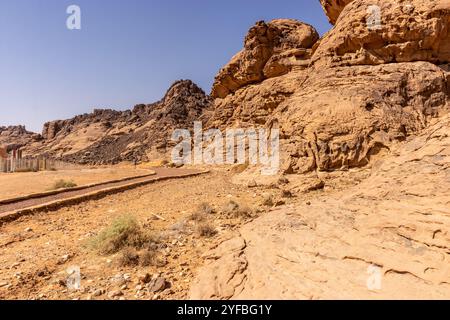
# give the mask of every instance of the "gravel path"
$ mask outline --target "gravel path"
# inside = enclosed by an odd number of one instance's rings
[[[148,177],[144,177],[113,183],[106,183],[101,185],[95,186],[80,190],[71,190],[69,189],[65,192],[54,195],[40,197],[38,198],[23,200],[8,204],[0,205],[0,214],[17,210],[24,209],[48,203],[58,200],[80,196],[104,189],[122,186],[135,183],[149,182],[163,178],[172,178],[187,176],[201,172],[197,170],[185,169],[159,168],[151,168],[156,174]]]

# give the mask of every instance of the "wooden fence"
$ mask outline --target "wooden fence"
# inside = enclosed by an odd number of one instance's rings
[[[35,172],[40,171],[63,170],[67,170],[76,169],[80,167],[80,166],[73,164],[55,160],[42,158],[30,159],[26,158],[18,159],[8,159],[0,158],[0,172],[6,173],[13,172]]]

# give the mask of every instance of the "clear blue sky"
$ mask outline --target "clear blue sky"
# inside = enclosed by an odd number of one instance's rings
[[[0,125],[25,124],[29,130],[40,132],[44,121],[69,118],[77,114],[89,112],[94,108],[127,109],[139,103],[149,103],[159,100],[173,81],[180,79],[191,79],[209,93],[215,74],[231,57],[241,49],[246,31],[257,21],[278,18],[293,18],[312,24],[322,34],[330,28],[318,0],[73,0],[0,0]],[[72,4],[80,5],[82,12],[82,30],[71,30],[66,29],[67,7]]]

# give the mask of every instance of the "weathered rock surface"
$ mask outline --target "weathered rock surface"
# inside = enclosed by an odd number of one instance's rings
[[[355,0],[346,6],[334,28],[324,36],[314,53],[313,60],[316,65],[344,66],[353,65],[370,65],[401,62],[426,61],[438,64],[450,62],[450,1],[446,0],[408,1],[377,0],[373,1]],[[377,17],[378,13],[370,10],[371,6],[379,6],[379,22]]]
[[[275,79],[269,79],[258,85],[251,85],[240,89],[234,94],[215,101],[215,110],[208,126],[223,128],[258,126],[273,128],[280,128],[281,134],[283,169],[286,173],[302,173],[318,169],[325,170],[364,166],[372,159],[384,154],[392,143],[405,140],[408,136],[425,127],[431,119],[448,110],[448,73],[444,69],[427,62],[417,62],[370,66],[327,68],[318,71],[295,71]]]
[[[261,76],[257,81],[242,82],[215,95],[214,111],[207,126],[221,128],[258,126],[281,129],[283,169],[284,173],[302,173],[318,170],[331,170],[364,166],[374,159],[388,152],[391,144],[404,140],[427,126],[430,120],[449,111],[448,63],[450,59],[450,10],[449,1],[414,2],[378,0],[370,4],[381,6],[381,28],[369,28],[366,22],[369,3],[361,0],[351,2],[337,1],[328,1],[329,10],[343,11],[334,28],[315,44],[311,60],[302,60],[307,63],[300,68],[292,67],[288,73],[267,79]],[[236,73],[225,71],[235,64],[231,63],[219,73],[214,88],[225,83],[224,78]],[[297,65],[300,59],[290,65]]]
[[[428,124],[431,119],[448,110],[448,95],[446,87],[446,77],[441,68],[425,62],[402,64],[390,64],[377,66],[328,68],[312,74],[307,77],[300,88],[277,108],[268,119],[268,126],[276,125],[280,128],[283,141],[284,169],[287,173],[306,172],[317,169],[323,171],[344,168],[365,166],[371,160],[387,152],[392,143],[405,140],[408,136],[417,132]]]
[[[318,195],[309,205],[300,203],[280,208],[244,226],[236,236],[224,242],[205,256],[205,265],[199,271],[190,292],[190,299],[448,299],[450,295],[450,193],[450,117],[446,116],[424,131],[419,136],[408,141],[390,155],[372,167],[372,175],[360,184],[352,188],[329,195]]]
[[[17,146],[25,145],[31,142],[38,141],[43,138],[38,134],[33,133],[26,130],[25,126],[17,125],[19,126],[0,126],[0,147]]]
[[[258,22],[249,31],[245,39],[244,45],[244,49],[235,56],[231,60],[219,73],[216,78],[212,90],[212,98],[223,98],[229,94],[247,85],[261,82],[265,79],[279,76],[288,73],[297,61],[309,59],[312,47],[319,38],[317,31],[311,26],[294,20],[286,19],[279,19],[266,23],[263,21]]]

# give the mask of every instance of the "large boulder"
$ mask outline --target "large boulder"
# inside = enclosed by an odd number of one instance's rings
[[[266,23],[263,21],[258,22],[250,30],[245,38],[244,49],[232,58],[230,62],[220,71],[215,80],[212,90],[212,98],[223,98],[230,94],[247,85],[261,82],[265,79],[279,76],[288,73],[296,63],[297,60],[303,60],[308,59],[311,53],[311,49],[319,37],[317,31],[310,25],[295,20],[281,19]]]
[[[335,26],[320,42],[312,59],[315,64],[331,66],[356,65],[370,65],[401,62],[426,61],[438,64],[450,62],[450,0],[409,1],[391,0],[354,0],[346,6]]]
[[[373,160],[389,152],[391,146],[406,139],[426,127],[430,120],[448,111],[448,78],[450,74],[440,67],[427,62],[415,62],[369,66],[357,66],[316,69],[312,68],[301,71],[297,71],[254,85],[249,85],[222,99],[215,99],[215,110],[207,126],[221,129],[234,128],[263,127],[280,129],[282,169],[285,173],[305,173],[316,170],[325,171],[364,166]]]
[[[294,94],[306,78],[306,74],[301,72],[294,72],[278,77],[265,80],[261,83],[252,85],[245,86],[236,90],[234,94],[230,94],[222,99],[216,99],[213,114],[208,125],[211,128],[219,128],[223,129],[230,128],[244,128],[265,125],[268,119],[281,103]]]

